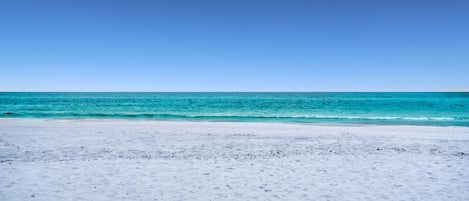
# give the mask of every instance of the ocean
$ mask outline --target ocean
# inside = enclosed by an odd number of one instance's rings
[[[438,93],[379,93],[369,92],[365,93],[327,92],[230,92],[223,93],[213,92],[80,92],[0,92],[0,118],[42,118],[65,119],[143,119],[166,120],[217,121],[270,122],[323,123],[413,125],[460,126],[469,126],[469,93],[458,92]]]

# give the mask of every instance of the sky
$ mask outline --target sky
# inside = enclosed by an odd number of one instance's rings
[[[462,91],[469,91],[469,1],[461,0],[353,0],[296,1],[216,0],[170,0],[164,1],[122,0],[67,0],[45,1],[1,0],[0,5],[0,91]]]

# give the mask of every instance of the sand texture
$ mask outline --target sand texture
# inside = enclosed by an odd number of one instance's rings
[[[413,200],[469,200],[469,127],[391,126],[319,125],[258,123],[186,122],[107,120],[58,120],[0,119],[0,201],[25,200],[215,200]]]

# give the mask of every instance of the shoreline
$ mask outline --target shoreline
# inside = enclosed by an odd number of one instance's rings
[[[332,127],[336,126],[339,127],[363,127],[386,126],[393,127],[391,126],[402,127],[444,127],[469,128],[469,126],[461,125],[436,125],[414,124],[396,124],[384,123],[380,124],[372,123],[340,123],[332,122],[328,123],[324,122],[305,122],[273,121],[235,121],[237,120],[229,121],[218,121],[202,120],[180,119],[175,119],[171,120],[165,119],[148,119],[116,118],[38,118],[30,117],[9,118],[1,117],[0,122],[2,122],[2,120],[11,121],[17,120],[22,121],[26,121],[63,122],[129,122],[146,122],[175,123],[211,123],[234,124],[252,124],[283,125],[298,125]]]

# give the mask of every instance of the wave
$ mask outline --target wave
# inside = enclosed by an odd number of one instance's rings
[[[413,121],[460,121],[469,120],[469,117],[416,117],[394,116],[335,116],[313,115],[293,115],[289,116],[273,115],[168,115],[171,116],[176,116],[186,118],[231,118],[238,119],[236,118],[243,119],[299,119],[322,120],[392,120]]]
[[[336,115],[261,115],[251,114],[247,115],[235,114],[186,114],[164,113],[89,113],[67,112],[56,112],[34,113],[25,113],[1,114],[0,116],[7,117],[35,117],[39,118],[44,117],[61,118],[59,117],[72,118],[133,118],[141,118],[145,119],[149,118],[160,119],[235,119],[242,120],[257,119],[286,120],[290,119],[295,120],[325,120],[323,121],[332,120],[364,120],[390,121],[394,120],[399,121],[469,121],[469,117],[435,117],[431,116],[427,117],[421,116],[377,116],[352,116],[346,115],[342,116]]]

